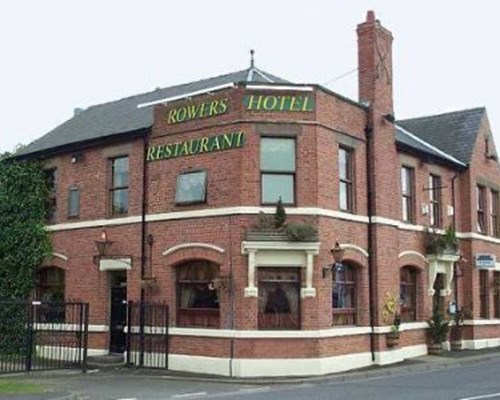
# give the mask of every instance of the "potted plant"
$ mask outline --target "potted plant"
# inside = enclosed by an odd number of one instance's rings
[[[318,233],[316,228],[312,225],[307,223],[287,222],[287,215],[281,198],[279,198],[274,215],[272,215],[261,212],[258,217],[258,222],[246,231],[246,240],[255,241],[307,241],[318,241]]]
[[[443,252],[446,253],[451,254],[455,254],[458,252],[458,248],[459,242],[454,228],[451,224],[446,228],[445,233],[443,238],[444,244],[444,248]]]
[[[428,350],[429,354],[437,355],[441,354],[442,350],[442,343],[446,340],[449,329],[449,322],[439,310],[436,307],[433,312],[432,317],[428,321],[428,331],[429,339]]]
[[[471,313],[469,309],[464,306],[456,311],[453,315],[452,313],[454,324],[450,328],[450,346],[451,350],[456,351],[462,350],[463,327],[465,319],[471,318]]]
[[[444,234],[438,232],[436,229],[428,227],[424,233],[424,244],[425,250],[427,254],[437,255],[448,254],[457,254],[458,250],[458,239],[455,230],[451,224],[445,230]]]
[[[399,327],[400,329],[401,320],[399,310],[399,298],[395,294],[387,293],[386,296],[386,300],[384,304],[382,313],[384,322],[386,325],[390,325],[390,331],[386,335],[386,341],[387,347],[391,348],[397,346],[399,342],[400,332]]]

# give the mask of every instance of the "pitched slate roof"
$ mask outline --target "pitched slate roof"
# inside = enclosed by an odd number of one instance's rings
[[[243,82],[264,83],[290,83],[285,80],[254,67],[219,76],[157,90],[90,107],[81,111],[68,120],[40,138],[31,143],[15,155],[20,156],[47,151],[52,151],[62,147],[83,143],[98,139],[109,138],[151,127],[153,123],[153,107],[147,107],[137,108],[138,105],[204,90],[226,84]]]
[[[466,166],[465,163],[446,153],[428,143],[414,134],[397,125],[395,127],[395,136],[397,145],[411,151],[412,150],[422,154],[422,153],[436,160],[440,160],[456,167],[462,168]]]
[[[474,146],[481,122],[486,112],[485,107],[471,109],[418,118],[396,121],[399,126],[412,133],[431,145],[466,164],[470,163]]]

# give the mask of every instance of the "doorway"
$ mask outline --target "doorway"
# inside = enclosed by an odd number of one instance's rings
[[[438,312],[444,315],[445,309],[444,298],[441,293],[444,288],[444,275],[440,273],[438,273],[436,277],[435,282],[433,288],[435,292],[434,291],[433,300],[433,312],[437,311]]]
[[[110,273],[110,301],[111,305],[110,314],[110,340],[109,349],[110,353],[123,353],[126,348],[126,335],[125,331],[127,316],[127,284],[126,271],[115,271]]]

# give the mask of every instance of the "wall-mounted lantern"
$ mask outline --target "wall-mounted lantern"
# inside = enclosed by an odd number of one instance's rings
[[[95,244],[97,251],[98,254],[94,256],[93,260],[96,265],[98,265],[101,258],[105,256],[111,247],[113,243],[113,241],[109,240],[108,237],[106,230],[105,231],[104,227],[101,233],[100,240],[95,240]]]
[[[345,249],[341,247],[338,240],[337,240],[334,247],[330,249],[330,252],[334,261],[332,265],[327,266],[322,268],[322,277],[325,278],[329,275],[333,268],[337,267],[340,263],[341,266],[344,257]]]

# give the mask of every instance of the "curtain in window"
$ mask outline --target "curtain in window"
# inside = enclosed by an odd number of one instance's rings
[[[259,329],[300,329],[300,277],[299,270],[295,268],[259,268]]]

